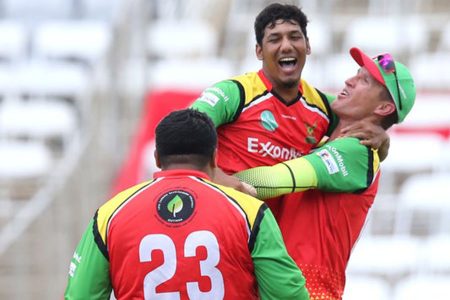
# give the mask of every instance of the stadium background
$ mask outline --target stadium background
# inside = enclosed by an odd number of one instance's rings
[[[151,129],[168,110],[185,106],[204,88],[218,80],[250,70],[257,70],[259,65],[254,56],[253,19],[266,4],[275,1],[237,0],[0,0],[0,299],[59,299],[64,291],[69,262],[75,246],[96,208],[120,188],[148,177],[153,170]],[[345,79],[357,70],[348,53],[349,46],[358,46],[373,55],[386,50],[410,67],[418,88],[417,103],[407,121],[390,132],[392,136],[390,154],[382,166],[383,174],[379,193],[363,234],[353,253],[348,270],[348,282],[344,299],[445,299],[450,281],[450,98],[450,9],[446,0],[306,0],[282,2],[301,5],[311,21],[308,28],[312,50],[303,77],[323,90],[333,92],[341,90]]]

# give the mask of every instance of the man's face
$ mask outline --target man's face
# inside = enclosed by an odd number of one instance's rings
[[[367,117],[372,116],[377,107],[386,100],[381,98],[381,93],[384,88],[367,70],[367,69],[363,67],[358,70],[356,75],[346,80],[344,89],[339,93],[335,101],[331,105],[332,110],[342,119],[344,118],[353,121],[357,121]]]
[[[256,46],[256,52],[258,59],[263,60],[263,69],[265,74],[272,83],[274,88],[291,88],[298,85],[303,67],[306,59],[306,55],[310,53],[309,43],[303,34],[300,27],[296,22],[289,21],[278,20],[272,28],[269,24],[265,29],[262,44]]]

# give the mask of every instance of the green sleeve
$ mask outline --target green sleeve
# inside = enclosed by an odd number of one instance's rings
[[[379,160],[377,151],[361,145],[358,139],[349,137],[335,140],[329,142],[308,155],[272,166],[265,166],[248,169],[235,174],[239,179],[250,184],[255,187],[259,199],[267,199],[287,194],[316,188],[324,191],[335,192],[357,192],[366,188],[370,185],[379,166]]]
[[[313,167],[317,175],[317,188],[321,190],[337,192],[357,192],[366,188],[371,184],[375,173],[379,167],[379,160],[377,151],[360,144],[359,139],[348,137],[334,140],[327,143],[310,154],[304,157]]]
[[[88,299],[95,300],[100,299],[109,300],[112,289],[109,272],[109,262],[101,252],[96,244],[93,231],[94,221],[92,220],[89,225],[77,247],[70,263],[68,282],[65,292],[65,299],[77,299],[81,300]]]
[[[256,198],[264,200],[291,193],[312,189],[317,187],[317,176],[313,166],[303,157],[301,157],[296,159],[277,164],[273,166],[265,166],[257,167],[242,171],[235,174],[239,179],[255,187],[257,194]]]
[[[298,300],[309,299],[309,294],[305,285],[305,279],[302,273],[293,260],[288,254],[283,241],[281,233],[275,219],[269,209],[265,209],[263,216],[261,220],[253,249],[251,253],[255,268],[255,274],[257,279],[260,296],[260,299],[286,299],[284,300],[294,299]]]
[[[243,106],[244,99],[244,94],[242,86],[237,81],[231,80],[224,80],[204,90],[199,98],[195,100],[191,107],[207,114],[213,121],[216,127],[228,123],[232,122],[238,117]]]

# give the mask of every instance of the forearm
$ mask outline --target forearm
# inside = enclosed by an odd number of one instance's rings
[[[267,199],[287,194],[294,192],[298,192],[317,187],[317,178],[315,170],[309,162],[303,158],[299,158],[272,166],[265,166],[253,168],[236,173],[235,176],[255,187],[257,191],[257,197],[260,199]]]

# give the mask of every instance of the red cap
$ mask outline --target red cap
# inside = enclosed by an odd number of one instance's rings
[[[373,59],[372,59],[364,53],[358,48],[354,47],[350,49],[350,53],[353,58],[361,67],[365,67],[372,76],[378,81],[385,86],[386,86],[386,84],[384,79],[377,65]]]

